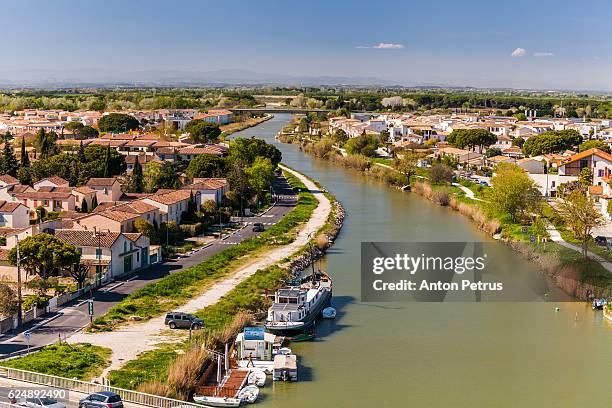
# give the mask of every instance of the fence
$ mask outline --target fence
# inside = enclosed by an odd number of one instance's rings
[[[201,405],[145,393],[129,390],[83,381],[44,374],[0,366],[0,378],[4,378],[56,388],[64,389],[85,394],[91,394],[96,392],[107,391],[113,392],[121,396],[123,401],[145,406],[159,408],[187,408],[196,407],[201,408]]]

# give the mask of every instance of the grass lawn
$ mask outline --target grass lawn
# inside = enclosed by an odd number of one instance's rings
[[[1,366],[9,367],[69,378],[76,378],[80,380],[89,380],[100,375],[102,372],[110,363],[111,350],[109,349],[84,343],[73,345],[65,344],[48,346],[35,353],[0,363]]]
[[[192,267],[167,276],[157,282],[147,285],[133,293],[121,302],[109,310],[106,314],[95,319],[91,331],[107,331],[134,315],[147,319],[177,307],[201,292],[203,288],[228,274],[246,262],[247,258],[279,245],[285,245],[295,240],[295,229],[307,221],[318,204],[317,200],[295,176],[287,174],[288,183],[298,192],[298,201],[296,207],[285,216],[282,220],[259,235],[245,240],[239,244],[228,248],[216,254],[205,261]]]
[[[108,377],[112,386],[127,389],[135,389],[140,383],[151,381],[159,381],[164,382],[167,378],[168,367],[175,361],[178,355],[177,351],[184,350],[187,346],[183,343],[177,344],[166,344],[157,349],[141,353],[136,359],[129,361],[118,370],[111,371]]]

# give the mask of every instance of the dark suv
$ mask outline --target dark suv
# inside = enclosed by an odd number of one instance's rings
[[[204,325],[204,321],[190,314],[181,312],[173,312],[167,314],[165,320],[165,324],[169,326],[169,328],[173,329],[178,328],[188,328],[201,329]]]
[[[101,407],[108,408],[123,408],[123,405],[121,397],[113,392],[104,391],[89,395],[88,397],[84,399],[79,401],[79,408],[97,408]]]
[[[265,227],[264,227],[263,223],[262,223],[257,222],[253,224],[252,231],[257,232],[261,232],[265,231]]]

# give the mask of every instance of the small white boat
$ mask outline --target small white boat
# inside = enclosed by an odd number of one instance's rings
[[[199,404],[206,406],[213,407],[239,407],[242,401],[237,398],[222,397],[204,396],[194,396],[194,403]]]
[[[250,385],[255,385],[259,387],[263,387],[265,385],[266,379],[266,373],[262,370],[256,369],[258,370],[252,370],[249,374],[247,379],[247,383]]]
[[[248,385],[240,390],[237,395],[237,397],[240,401],[250,403],[255,403],[258,397],[259,393],[259,389],[257,386],[253,385]]]
[[[277,350],[276,354],[283,355],[288,355],[292,354],[292,350],[290,348],[286,347],[282,347]]]
[[[322,312],[322,317],[325,319],[335,319],[337,313],[335,308],[331,307],[326,307]]]

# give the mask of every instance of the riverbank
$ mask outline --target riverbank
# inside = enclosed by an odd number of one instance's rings
[[[579,300],[588,300],[592,293],[604,295],[612,289],[612,273],[597,260],[590,258],[586,260],[580,256],[580,252],[554,242],[546,244],[529,242],[531,233],[527,234],[523,232],[524,225],[503,214],[492,214],[483,207],[487,203],[480,197],[482,186],[468,186],[456,184],[442,185],[433,185],[428,182],[425,169],[416,168],[412,178],[410,191],[423,197],[434,204],[454,210],[464,216],[487,234],[505,243],[526,259],[537,265],[540,271],[566,293]],[[359,155],[344,155],[324,140],[314,141],[308,135],[301,139],[293,135],[280,134],[277,139],[282,142],[298,144],[305,153],[346,168],[352,169],[381,181],[390,186],[402,189],[407,185],[406,177],[393,167],[393,161],[386,159],[374,159]],[[547,216],[552,216],[553,210],[548,207]]]
[[[265,253],[236,271],[181,307],[181,311],[197,314],[204,317],[208,328],[212,330],[223,330],[240,311],[254,313],[265,306],[260,295],[265,290],[273,290],[292,269],[297,263],[302,262],[310,240],[320,242],[319,238],[324,234],[327,247],[333,242],[342,224],[340,218],[345,215],[341,205],[323,191],[313,182],[300,173],[288,168],[283,168],[289,178],[293,177],[302,185],[301,189],[306,191],[319,201],[309,220],[295,235],[294,239],[290,244]],[[136,366],[143,373],[164,361],[162,369],[167,369],[177,356],[185,352],[184,335],[177,338],[177,334],[162,330],[164,317],[157,317],[144,322],[130,324],[119,328],[114,332],[82,333],[69,338],[69,343],[81,343],[85,342],[103,346],[113,350],[111,364],[103,374],[111,373],[109,377],[114,385],[134,388],[139,384],[125,381]],[[124,373],[120,371],[125,363],[127,368]]]
[[[258,125],[273,118],[274,115],[267,113],[260,117],[251,118],[241,122],[230,123],[226,125],[222,125],[220,128],[221,132],[221,137],[225,137],[230,135],[233,133],[253,127]]]

